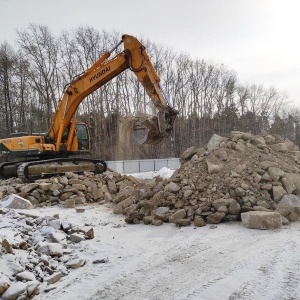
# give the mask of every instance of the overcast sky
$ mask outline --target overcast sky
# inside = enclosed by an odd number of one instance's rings
[[[169,47],[178,52],[184,52],[195,58],[199,58],[218,63],[224,63],[228,68],[236,71],[240,83],[262,84],[266,87],[274,86],[277,90],[287,92],[291,100],[300,107],[300,0],[294,0],[124,0],[0,0],[0,43],[7,41],[12,44],[16,38],[16,29],[26,29],[30,23],[47,25],[54,35],[59,35],[63,29],[68,30],[83,25],[88,25],[100,30],[104,29],[108,31],[115,30],[119,32],[150,39],[154,43]]]

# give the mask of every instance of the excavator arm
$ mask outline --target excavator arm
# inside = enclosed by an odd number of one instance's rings
[[[135,37],[128,35],[123,35],[122,40],[113,50],[102,55],[96,63],[70,83],[66,89],[55,113],[49,133],[49,137],[56,143],[56,151],[59,151],[63,135],[68,126],[70,131],[74,130],[72,119],[79,105],[87,96],[127,69],[133,71],[143,86],[158,110],[158,116],[151,119],[141,120],[137,119],[134,128],[134,137],[137,142],[141,144],[147,143],[150,144],[155,144],[159,142],[172,131],[173,124],[178,112],[172,108],[166,99],[159,84],[160,80],[145,50],[145,48]],[[124,46],[124,51],[109,59],[111,54],[122,42]],[[73,136],[69,134],[69,138],[67,142],[67,150],[70,150]]]

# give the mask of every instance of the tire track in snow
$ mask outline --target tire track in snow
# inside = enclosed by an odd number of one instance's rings
[[[92,269],[82,267],[76,285],[78,289],[86,289],[88,281],[94,282],[94,287],[83,296],[79,298],[64,298],[64,291],[52,292],[55,299],[85,299],[96,300],[101,299],[112,300],[116,299],[129,300],[170,300],[191,300],[228,299],[232,300],[273,299],[300,299],[298,278],[300,278],[298,254],[300,243],[299,224],[291,224],[289,228],[276,231],[268,231],[250,230],[242,227],[240,223],[220,224],[213,230],[208,227],[194,229],[190,227],[180,229],[170,224],[165,224],[162,228],[134,226],[118,229],[119,234],[117,247],[123,246],[117,249],[112,248],[113,241],[103,239],[104,243],[99,244],[102,249],[98,252],[106,255],[107,251],[114,250],[109,263]],[[133,234],[137,241],[128,242],[125,237]],[[92,254],[95,249],[90,249]]]
[[[282,237],[278,241],[275,239],[270,243],[263,240],[255,241],[255,245],[258,249],[251,250],[248,246],[249,252],[245,261],[238,263],[228,272],[224,272],[219,278],[216,278],[207,284],[203,283],[201,287],[196,289],[183,299],[228,299],[232,300],[273,299],[285,299],[289,300],[296,299],[300,299],[299,287],[300,277],[299,263],[297,249],[299,249],[299,243],[292,240],[292,236],[289,235],[289,231],[285,232],[278,232]]]
[[[199,230],[192,232],[190,228],[184,231],[190,234],[177,234],[159,244],[156,250],[145,262],[141,267],[136,270],[138,273],[132,274],[122,282],[115,282],[111,284],[111,289],[99,290],[93,299],[101,296],[106,299],[133,299],[135,291],[138,289],[140,298],[155,299],[179,299],[177,295],[183,295],[187,290],[191,290],[195,286],[199,286],[203,280],[203,289],[206,289],[226,277],[229,272],[235,273],[237,267],[226,269],[226,266],[234,261],[234,253],[254,243],[252,240],[247,240],[241,245],[239,239],[235,237],[236,233],[232,231],[224,232],[221,237],[216,229],[215,232],[209,229],[202,230],[206,235],[199,236]],[[229,255],[222,253],[218,244],[226,245],[225,253],[229,252]],[[235,251],[232,243],[233,239],[236,241]],[[225,268],[225,273],[220,275],[220,270]],[[206,281],[207,276],[212,277],[211,280]],[[228,248],[234,249],[228,252]]]

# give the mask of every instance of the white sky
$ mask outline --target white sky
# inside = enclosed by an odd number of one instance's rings
[[[58,35],[62,29],[69,29],[84,25],[92,26],[99,30],[116,31],[140,37],[148,38],[154,43],[169,47],[178,52],[185,52],[193,57],[224,64],[230,69],[234,69],[241,83],[262,84],[266,87],[274,86],[277,90],[286,92],[295,105],[300,106],[300,40],[299,36],[300,22],[300,0],[294,0],[150,0],[20,0],[0,0],[0,43],[6,41],[13,43],[16,38],[15,29],[26,29],[30,23],[47,25],[54,34]]]

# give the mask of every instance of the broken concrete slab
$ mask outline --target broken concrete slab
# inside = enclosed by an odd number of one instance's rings
[[[256,211],[249,211],[251,212],[242,213],[241,215],[242,223],[245,227],[253,229],[277,229],[281,228],[282,222],[282,218],[280,214],[281,213],[276,212]]]
[[[2,199],[2,200],[0,203],[0,207],[12,208],[13,209],[32,209],[33,207],[30,201],[15,194],[12,194],[8,196]]]

